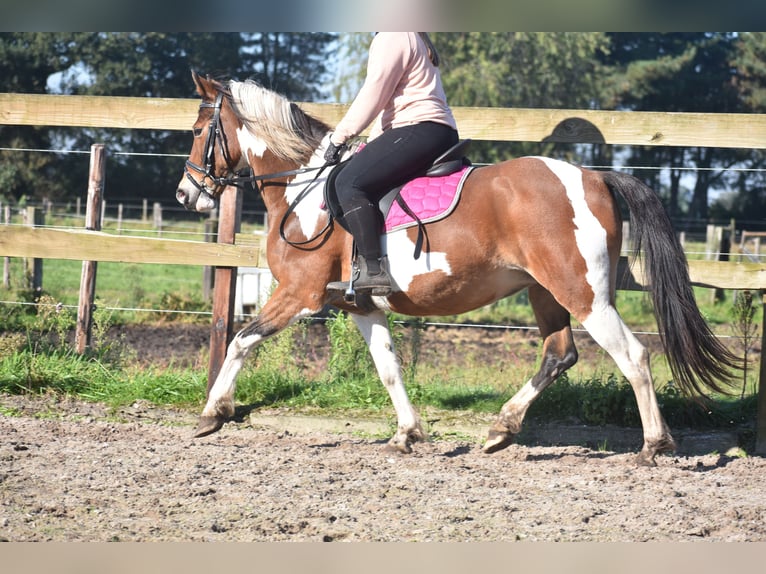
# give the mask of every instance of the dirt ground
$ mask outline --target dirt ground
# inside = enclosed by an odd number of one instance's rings
[[[197,414],[138,403],[114,413],[101,406],[53,396],[27,397],[0,395],[0,539],[11,541],[652,541],[766,541],[766,459],[710,451],[690,439],[679,454],[659,457],[657,468],[638,468],[633,461],[641,439],[624,430],[626,449],[604,450],[560,427],[557,439],[529,437],[502,452],[486,456],[470,433],[432,432],[432,441],[418,444],[411,456],[387,453],[384,442],[357,421],[335,421],[331,424],[303,424],[286,412],[264,412],[227,424],[219,433],[200,439],[191,438]],[[188,328],[172,337],[155,328],[121,335],[126,343],[143,340],[139,353],[147,362],[199,363],[207,341],[208,328]],[[482,338],[490,356],[506,336],[492,333]]]

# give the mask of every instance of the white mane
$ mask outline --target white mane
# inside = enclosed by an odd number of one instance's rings
[[[280,158],[300,163],[306,160],[318,146],[324,134],[316,131],[327,131],[328,128],[306,114],[297,106],[284,97],[263,87],[255,82],[249,80],[244,82],[230,81],[229,86],[233,108],[248,130],[264,142],[269,150]],[[312,122],[317,127],[326,128],[322,130],[312,130]]]

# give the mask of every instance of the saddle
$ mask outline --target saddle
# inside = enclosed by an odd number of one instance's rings
[[[402,192],[409,186],[415,182],[423,183],[424,179],[437,185],[439,184],[438,178],[447,178],[451,176],[459,175],[471,167],[471,163],[465,154],[472,140],[463,139],[440,156],[419,176],[410,181],[387,192],[377,204],[383,221],[387,221],[388,216],[394,205],[398,206],[400,212],[404,212],[411,222],[419,227],[419,234],[415,252],[415,258],[419,258],[425,233],[424,225],[416,209],[412,209],[407,203]],[[328,176],[324,191],[324,197],[325,205],[333,219],[346,231],[350,231],[345,221],[337,196],[335,181],[338,175],[348,164],[347,160],[335,166]],[[452,208],[448,208],[439,212],[439,216],[443,217],[447,215]],[[453,189],[455,197],[461,186],[464,177],[460,177],[458,189]],[[451,204],[454,208],[455,199]],[[455,183],[449,182],[454,187]]]

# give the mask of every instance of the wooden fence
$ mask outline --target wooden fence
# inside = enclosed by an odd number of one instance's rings
[[[766,148],[766,114],[716,114],[489,108],[454,108],[462,137],[498,141],[541,141],[575,143],[600,143],[626,145],[701,146],[732,148]],[[236,267],[261,265],[260,245],[237,243],[241,200],[240,191],[230,187],[223,195],[220,210],[220,225],[217,243],[109,235],[96,230],[59,230],[30,227],[0,226],[0,256],[122,262],[216,266],[213,318],[211,329],[211,355],[208,379],[210,384],[220,368],[232,331]],[[65,126],[173,130],[189,130],[197,115],[198,100],[180,99],[0,94],[0,125]],[[730,262],[689,260],[691,278],[695,285],[717,289],[766,290],[766,266],[760,262]],[[756,453],[766,454],[766,361],[760,360]],[[302,103],[300,107],[333,126],[346,111],[346,105]],[[636,266],[628,274],[630,281],[624,288],[645,288],[644,279]],[[766,345],[766,296],[762,296],[764,314],[762,324],[762,350]],[[622,257],[621,266],[627,271],[627,261]]]

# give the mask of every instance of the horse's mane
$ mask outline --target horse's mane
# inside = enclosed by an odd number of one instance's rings
[[[318,146],[324,134],[329,130],[329,126],[307,114],[296,105],[283,96],[267,89],[252,80],[242,82],[231,80],[228,84],[232,107],[247,129],[263,141],[269,150],[280,158],[300,163],[306,161]]]

